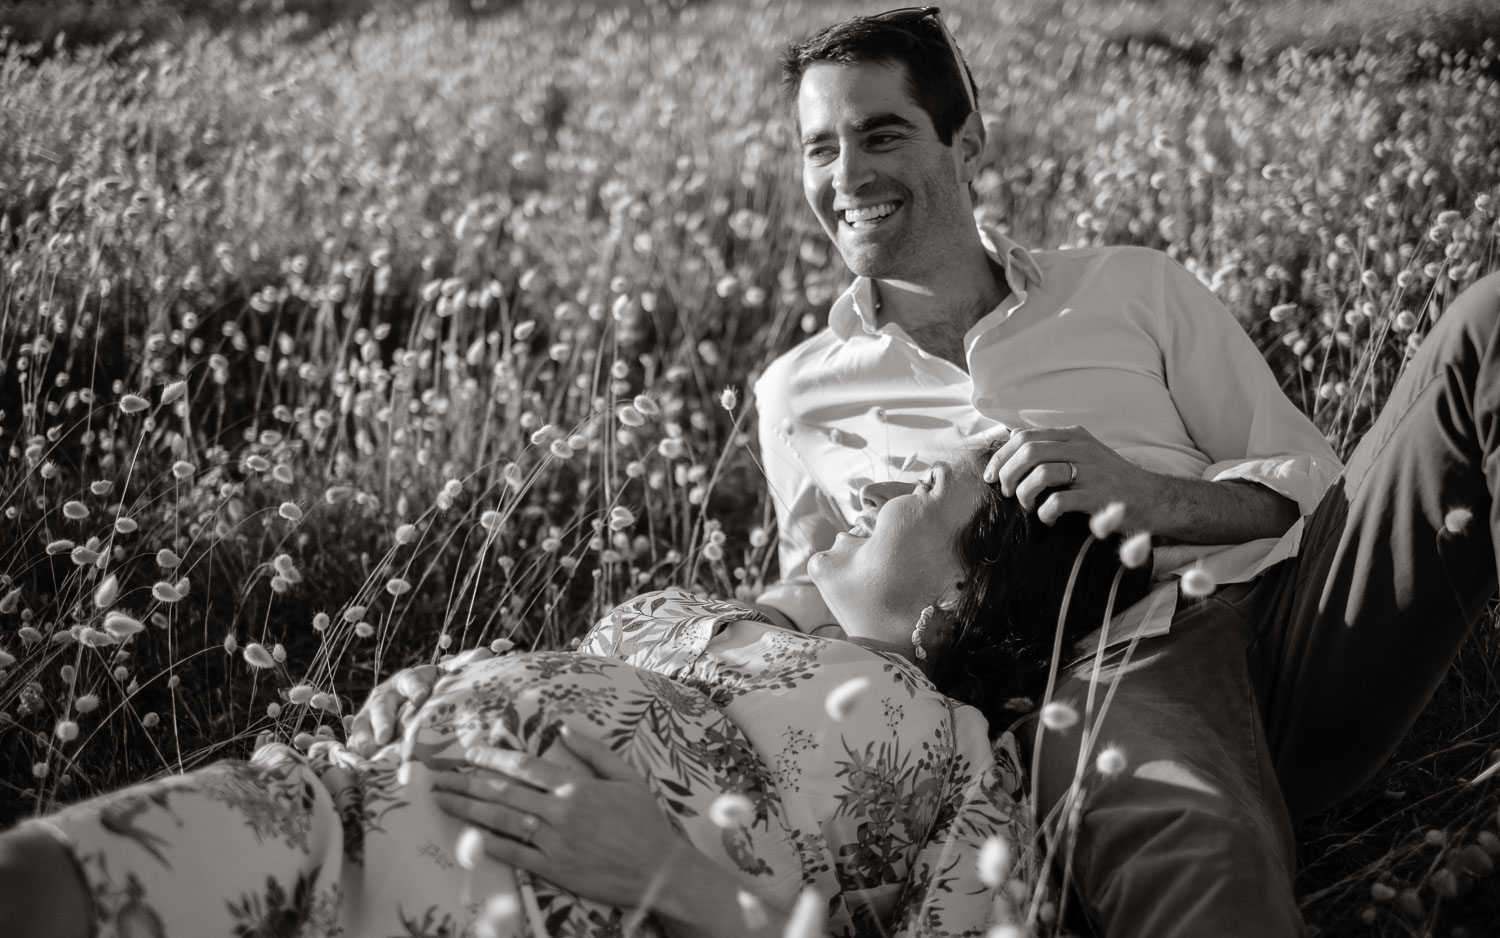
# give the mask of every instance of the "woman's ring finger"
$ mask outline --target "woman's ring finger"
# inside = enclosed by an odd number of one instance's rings
[[[533,813],[527,812],[522,815],[519,822],[523,834],[522,839],[527,845],[531,845],[535,834],[541,825],[541,819]]]

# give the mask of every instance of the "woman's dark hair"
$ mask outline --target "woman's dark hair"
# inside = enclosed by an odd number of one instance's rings
[[[961,74],[939,25],[931,16],[907,23],[888,22],[874,17],[859,16],[825,27],[806,39],[786,44],[779,59],[782,98],[788,106],[795,106],[803,75],[809,67],[822,63],[844,65],[867,64],[904,65],[906,72],[907,95],[929,116],[940,141],[949,146],[971,112],[965,82],[978,98],[977,89],[966,63]]]
[[[1120,574],[1112,609],[1117,613],[1146,595],[1151,583],[1151,563],[1126,569],[1119,558],[1120,533],[1102,540],[1092,539],[1087,515],[1067,514],[1050,527],[994,486],[986,486],[981,506],[960,533],[955,548],[964,575],[956,604],[947,612],[947,640],[930,667],[934,684],[945,694],[979,709],[990,722],[992,734],[1002,731],[1010,721],[1031,709],[1021,699],[1040,705],[1065,596],[1067,607],[1060,664],[1066,664],[1077,641],[1103,624],[1111,588]],[[1086,553],[1070,594],[1067,590],[1068,578],[1086,544]]]

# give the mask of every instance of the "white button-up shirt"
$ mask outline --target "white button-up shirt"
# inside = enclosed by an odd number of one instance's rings
[[[963,342],[969,371],[921,350],[898,324],[878,322],[875,282],[861,277],[832,305],[828,327],[775,360],[755,384],[763,462],[778,518],[781,579],[758,599],[787,613],[804,631],[834,619],[807,576],[807,560],[849,527],[860,508],[858,489],[867,482],[919,479],[935,460],[951,461],[968,436],[998,424],[1013,428],[1081,426],[1129,460],[1160,473],[1217,481],[1241,479],[1261,484],[1296,502],[1307,515],[1343,468],[1323,435],[1282,392],[1264,359],[1231,314],[1195,277],[1157,250],[1123,247],[1029,252],[997,232],[980,229],[986,248],[1005,272],[1012,294],[969,329]],[[1150,596],[1118,616],[1110,635],[1116,640],[1165,632],[1175,609],[1175,576],[1197,563],[1220,584],[1245,581],[1296,552],[1302,521],[1282,536],[1233,545],[1169,545],[1156,548],[1154,563],[1161,584]]]

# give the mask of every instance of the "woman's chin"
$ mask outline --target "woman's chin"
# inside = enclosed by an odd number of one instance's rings
[[[836,547],[813,554],[808,560],[807,565],[808,575],[818,587],[820,592],[825,590],[831,583],[837,579],[837,573],[843,566],[843,559]]]

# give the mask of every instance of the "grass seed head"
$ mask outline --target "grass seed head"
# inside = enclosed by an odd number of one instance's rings
[[[842,722],[847,720],[859,703],[860,699],[871,683],[867,677],[855,677],[842,683],[828,694],[825,700],[825,710],[829,718],[836,722]]]
[[[1096,768],[1101,775],[1107,777],[1114,777],[1124,771],[1127,766],[1127,761],[1124,755],[1118,748],[1108,747],[1101,751],[1096,760]]]
[[[1190,598],[1198,599],[1214,594],[1217,585],[1212,575],[1201,567],[1195,566],[1186,571],[1181,578],[1180,585],[1182,594]]]
[[[992,836],[983,843],[977,858],[978,875],[981,882],[990,889],[998,889],[1005,883],[1008,877],[1011,863],[1011,847],[1001,836]]]
[[[1471,509],[1460,507],[1451,509],[1445,514],[1443,525],[1445,530],[1450,534],[1457,535],[1462,533],[1467,529],[1473,518],[1473,513]]]
[[[483,860],[485,855],[484,836],[478,829],[467,825],[460,834],[455,845],[455,857],[459,865],[468,870],[475,870]]]
[[[1122,502],[1112,501],[1099,511],[1092,514],[1089,523],[1090,531],[1096,539],[1103,540],[1115,533],[1123,522],[1125,517],[1125,506]]]
[[[1047,704],[1041,709],[1040,720],[1045,728],[1054,732],[1060,732],[1068,730],[1078,723],[1079,717],[1077,710],[1070,705],[1062,702],[1055,701]]]
[[[1128,537],[1122,542],[1119,553],[1122,564],[1130,569],[1138,569],[1150,560],[1152,552],[1152,545],[1151,534],[1144,532],[1139,532]]]
[[[252,642],[245,645],[243,652],[244,659],[251,667],[259,669],[275,668],[276,662],[271,653],[262,645],[258,643]]]
[[[119,592],[119,583],[116,575],[111,574],[100,583],[93,594],[93,601],[96,609],[104,610],[114,604]]]
[[[827,902],[812,888],[804,888],[794,906],[783,933],[783,938],[821,938],[827,933]]]
[[[741,793],[726,793],[717,797],[710,806],[709,815],[711,821],[719,828],[728,830],[741,828],[753,822],[755,815],[754,803]]]
[[[104,629],[109,635],[118,640],[121,640],[145,630],[145,626],[139,620],[120,612],[112,611],[105,617]]]
[[[149,408],[150,404],[145,398],[134,394],[126,394],[119,400],[119,409],[124,413],[128,415],[139,413]]]

